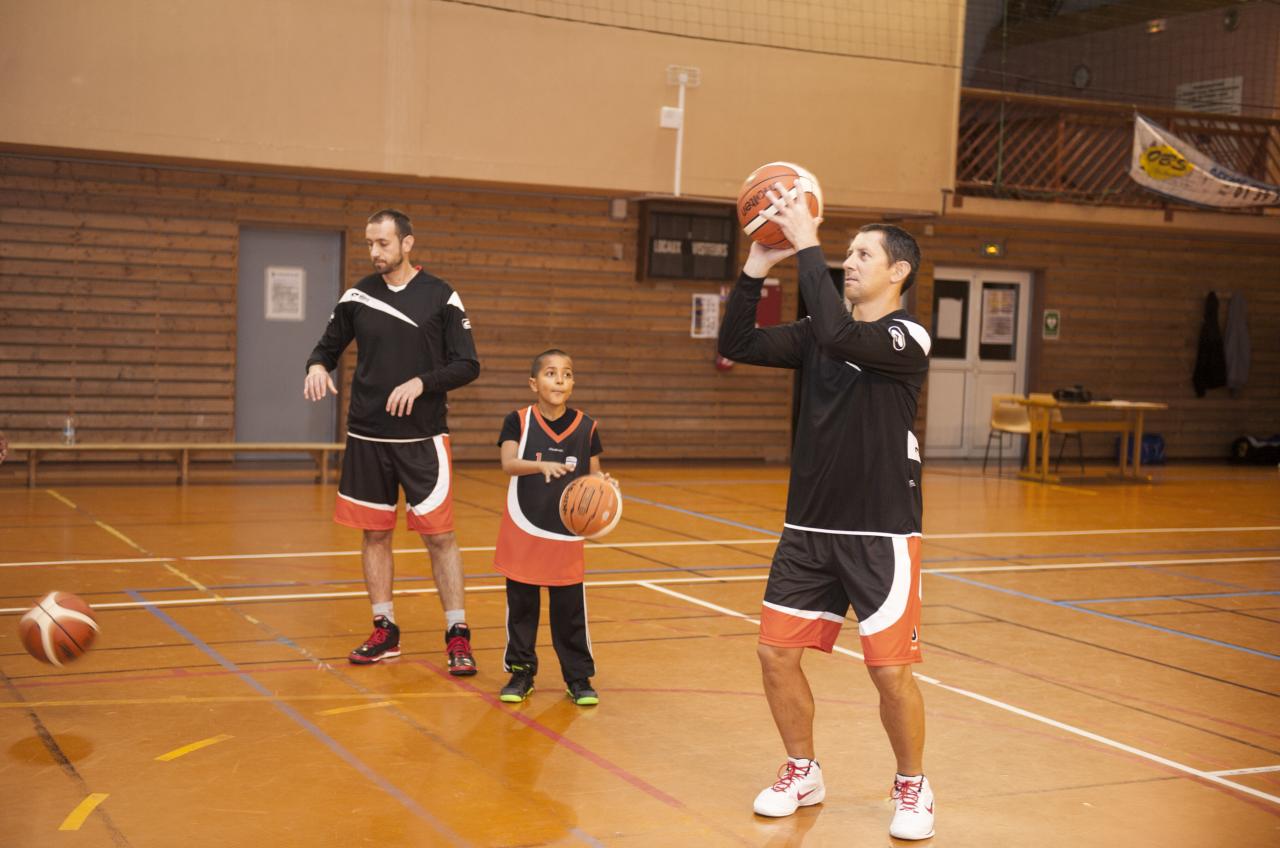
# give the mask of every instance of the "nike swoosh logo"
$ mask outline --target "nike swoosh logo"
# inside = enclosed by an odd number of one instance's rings
[[[797,798],[798,801],[802,801],[806,797],[812,794],[815,790],[809,790],[808,792],[798,793]]]

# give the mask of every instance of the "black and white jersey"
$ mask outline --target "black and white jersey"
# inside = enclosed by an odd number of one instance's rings
[[[868,535],[920,534],[922,527],[921,456],[913,429],[919,395],[928,372],[929,334],[903,309],[871,322],[855,321],[831,283],[821,248],[812,247],[798,253],[800,288],[812,314],[800,321],[771,328],[755,328],[755,315],[763,280],[741,276],[729,300],[718,342],[722,356],[742,363],[799,369],[800,406],[793,450],[785,526],[806,531]]]
[[[559,511],[560,498],[571,482],[590,473],[591,457],[603,452],[595,421],[583,412],[568,407],[556,421],[546,421],[535,404],[507,415],[498,442],[513,441],[517,443],[516,457],[527,461],[563,463],[569,467],[569,474],[548,481],[539,473],[512,476],[495,552],[495,565],[502,574],[516,581],[537,585],[571,585],[584,580],[583,539],[571,533],[562,522]]]
[[[318,362],[330,370],[335,368],[342,352],[354,338],[358,351],[348,416],[348,431],[351,436],[387,440],[420,440],[447,432],[446,393],[477,378],[480,368],[469,322],[459,295],[445,281],[420,270],[404,287],[391,288],[379,274],[372,274],[344,293],[334,310],[324,334],[307,361],[307,368]],[[394,418],[385,410],[389,394],[398,386],[416,376],[422,379],[425,392],[415,400],[411,414]]]

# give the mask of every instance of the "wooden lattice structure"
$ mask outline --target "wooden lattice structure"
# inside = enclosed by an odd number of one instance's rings
[[[1048,200],[1110,205],[1160,207],[1173,202],[1142,189],[1128,177],[1132,145],[1134,106],[1121,104],[966,89],[962,90],[958,137],[956,189],[959,195]],[[1254,179],[1272,184],[1280,182],[1280,120],[1275,120],[1206,113],[1144,108],[1143,113],[1221,164]]]

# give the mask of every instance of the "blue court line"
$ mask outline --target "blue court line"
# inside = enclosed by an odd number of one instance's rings
[[[681,508],[634,496],[629,494],[625,499],[629,502],[641,503],[723,524],[772,536],[777,537],[780,531],[776,530],[769,530],[707,514]]]
[[[1080,599],[1060,602],[1069,605],[1092,604],[1116,602],[1137,602],[1159,600],[1191,600],[1205,598],[1224,598],[1248,596],[1263,596],[1280,595],[1280,591],[1273,591],[1259,590],[1228,593],[1201,593],[1195,594],[1138,596]]]
[[[1012,563],[1016,560],[1059,559],[1075,559],[1085,557],[1113,557],[1118,555],[1131,556],[1147,555],[1154,556],[1189,554],[1272,553],[1280,550],[1278,546],[1257,547],[1152,549],[1125,551],[1079,551],[1044,553],[1014,553],[984,556],[972,555],[945,557],[924,557],[921,562],[979,562],[993,559]],[[941,547],[954,547],[951,540],[939,540],[931,543]],[[923,538],[924,543],[930,543],[930,538],[927,532]],[[1162,568],[1168,568],[1173,566],[1158,566]]]
[[[433,827],[453,845],[465,846],[469,844],[405,793],[376,772],[321,729],[287,704],[277,699],[276,695],[162,610],[148,603],[143,595],[136,590],[130,589],[125,593],[136,601],[144,604],[144,608],[220,665],[237,676],[250,687],[268,699],[270,704],[309,732],[338,756],[410,811]]]
[[[989,584],[952,574],[934,574],[934,576],[965,583],[980,588],[1000,592],[1036,602],[1074,611],[1194,640],[1274,660],[1280,660],[1280,655],[1270,653],[1181,631],[1147,622],[1077,606],[1070,602],[1058,601],[1003,587]]]

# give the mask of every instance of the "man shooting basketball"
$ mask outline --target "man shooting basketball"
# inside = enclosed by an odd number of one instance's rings
[[[880,699],[880,717],[897,761],[891,836],[920,840],[934,835],[933,793],[923,773],[924,705],[911,668],[919,660],[921,500],[921,461],[913,426],[919,394],[928,371],[929,335],[899,304],[919,268],[921,254],[912,236],[897,227],[878,223],[863,227],[852,241],[843,265],[846,306],[832,286],[808,202],[790,198],[779,184],[769,193],[771,218],[794,247],[774,250],[754,242],[730,300],[719,337],[719,354],[743,363],[798,369],[801,392],[784,529],[775,553],[764,597],[758,649],[767,699],[788,756],[776,782],[759,793],[753,805],[758,815],[783,816],[824,799],[825,789],[813,737],[814,700],[800,662],[806,647],[831,652],[850,605],[856,614],[865,662]],[[764,277],[777,262],[794,254],[798,257],[800,290],[811,315],[800,322],[764,329],[754,327]]]
[[[341,353],[354,338],[358,353],[348,417],[348,438],[333,520],[363,530],[362,563],[375,625],[368,639],[349,654],[350,663],[369,664],[400,655],[401,647],[392,601],[393,573],[392,542],[399,488],[405,490],[408,528],[421,534],[431,557],[433,575],[446,619],[445,639],[451,675],[476,674],[465,617],[461,555],[454,535],[451,492],[451,455],[446,420],[446,393],[476,379],[480,367],[468,320],[459,295],[444,281],[414,267],[408,258],[414,242],[410,220],[403,213],[387,208],[368,218],[366,240],[375,272],[342,294],[321,340],[308,359],[303,396],[317,401],[336,388],[328,372],[337,366]]]

